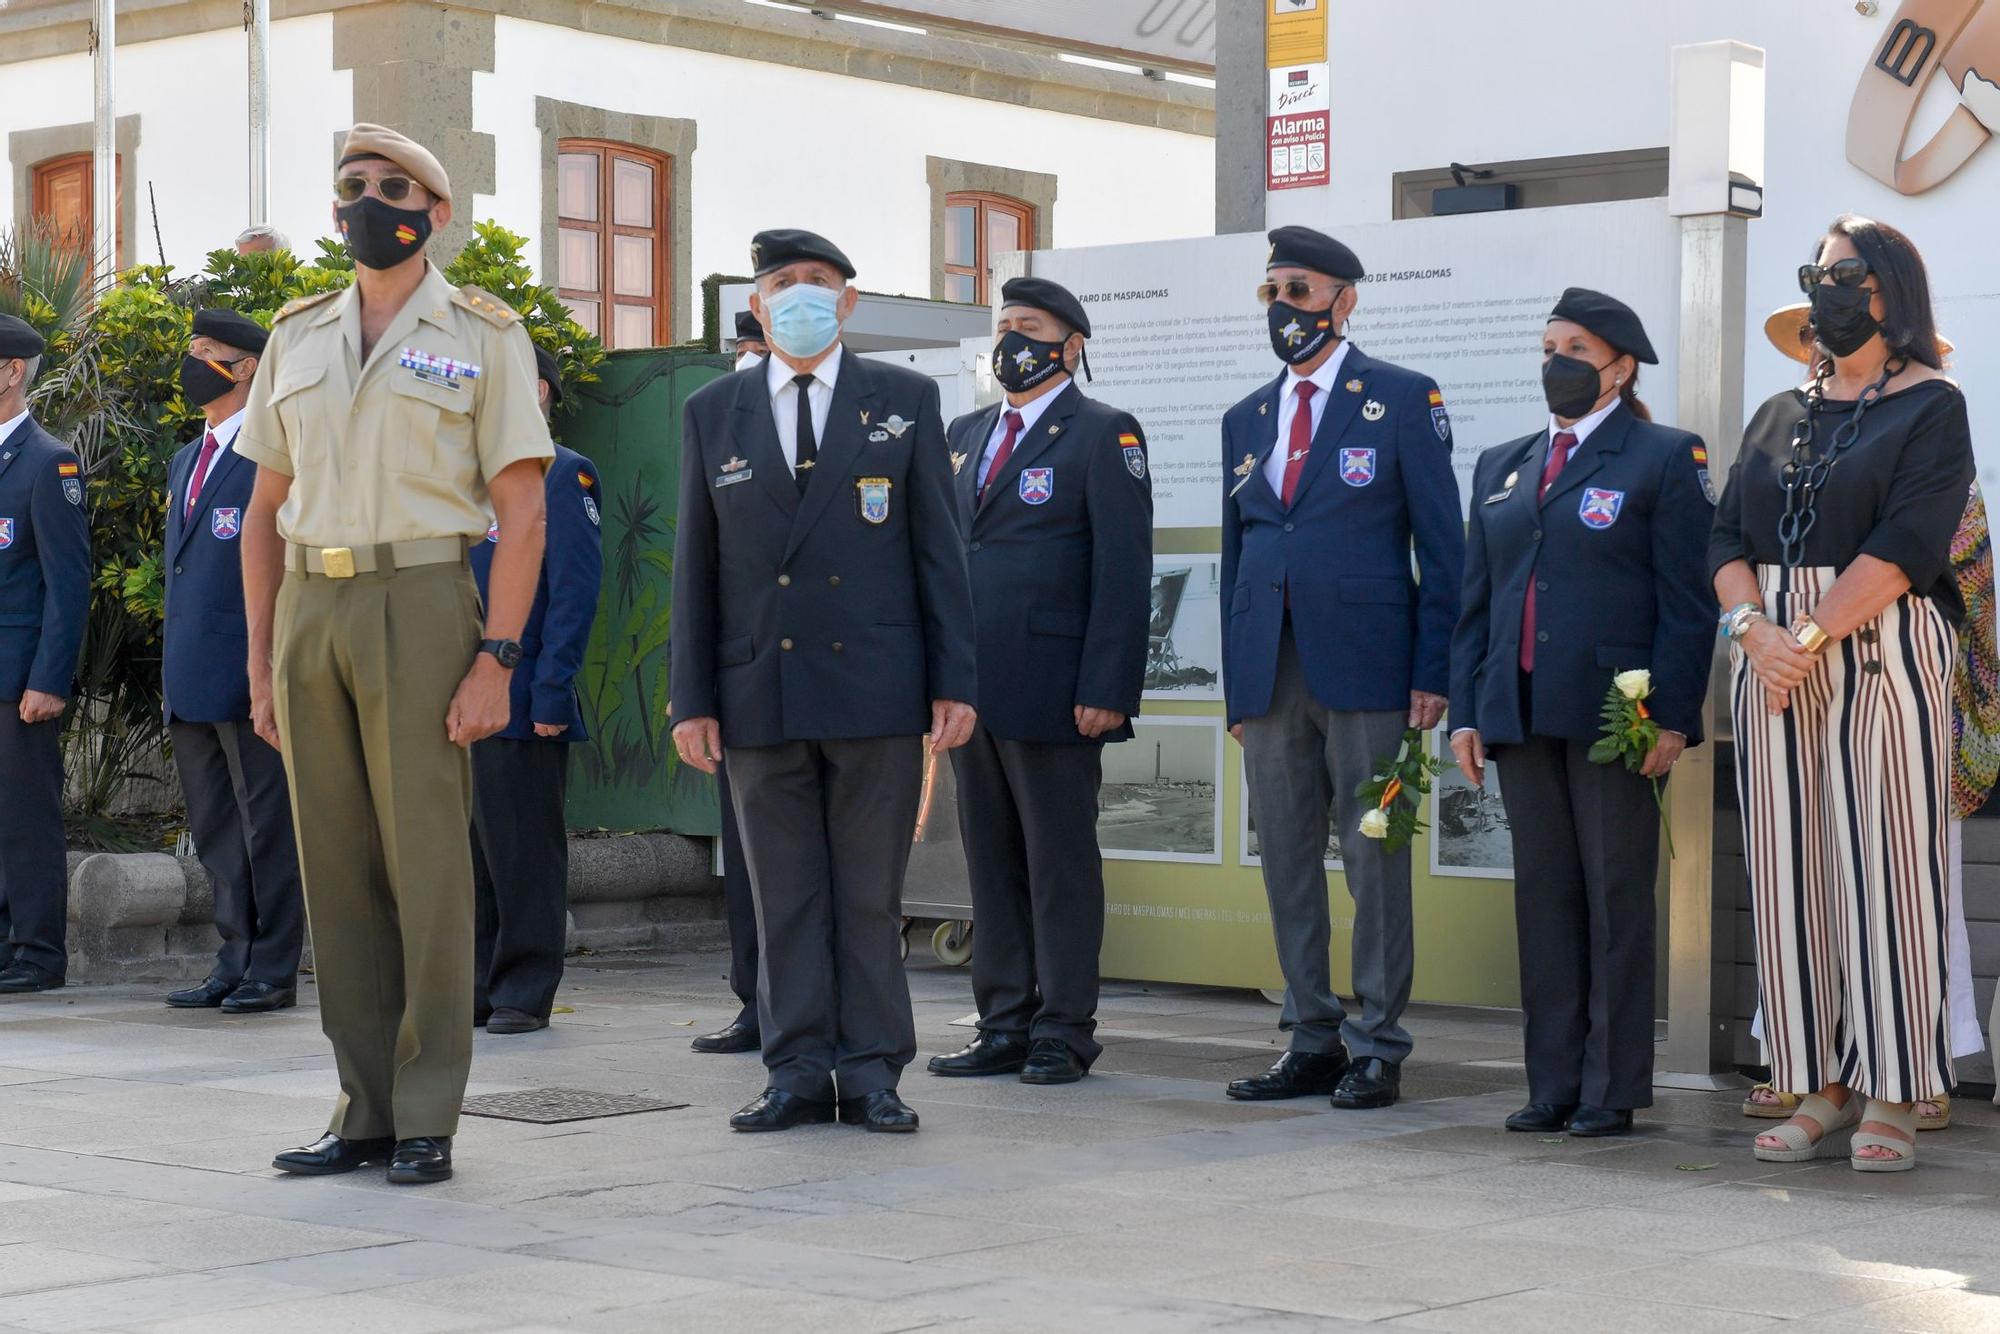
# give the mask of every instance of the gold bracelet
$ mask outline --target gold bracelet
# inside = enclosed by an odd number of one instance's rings
[[[1809,654],[1816,655],[1823,650],[1830,641],[1830,635],[1810,617],[1804,617],[1793,626],[1793,633],[1803,651]]]

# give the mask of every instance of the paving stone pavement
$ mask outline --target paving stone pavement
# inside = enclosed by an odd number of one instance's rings
[[[965,1040],[968,974],[911,960],[921,1053],[903,1091],[925,1120],[919,1136],[886,1138],[835,1125],[759,1137],[732,1135],[724,1118],[763,1086],[756,1057],[693,1055],[687,1041],[733,1016],[719,955],[575,960],[548,1032],[477,1039],[472,1093],[563,1087],[689,1103],[686,1109],[554,1125],[467,1118],[457,1144],[459,1176],[438,1188],[393,1189],[377,1170],[332,1180],[285,1178],[268,1168],[273,1151],[318,1136],[335,1087],[312,1005],[266,1018],[167,1010],[148,988],[84,988],[0,1002],[0,1330],[245,1331],[765,1331],[1279,1331],[1362,1327],[1457,1331],[1737,1331],[1808,1321],[1814,1330],[2000,1331],[2000,1113],[1966,1098],[1950,1131],[1924,1135],[1920,1169],[1896,1176],[1855,1174],[1843,1160],[1780,1167],[1753,1161],[1736,1094],[1663,1092],[1633,1137],[1597,1141],[1505,1134],[1499,1122],[1524,1099],[1515,1015],[1420,1007],[1402,1105],[1381,1112],[1335,1112],[1321,1100],[1237,1106],[1221,1096],[1226,1079],[1261,1068],[1278,1050],[1274,1007],[1245,992],[1108,983],[1101,1015],[1106,1054],[1087,1081],[1064,1089],[927,1077],[920,1062]]]

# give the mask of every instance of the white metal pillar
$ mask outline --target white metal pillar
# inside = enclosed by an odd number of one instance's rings
[[[99,287],[107,287],[114,281],[118,264],[117,240],[120,210],[115,125],[115,62],[116,28],[115,0],[96,0],[92,36],[94,93],[92,231],[91,241],[96,279]]]
[[[269,173],[270,169],[269,85],[270,67],[270,0],[245,0],[245,22],[248,38],[248,109],[249,155],[247,179],[248,187],[248,222],[252,227],[269,223],[270,195]]]
[[[1706,444],[1710,478],[1718,487],[1735,459],[1743,430],[1748,220],[1761,212],[1764,135],[1764,51],[1727,40],[1673,48],[1669,210],[1682,218],[1677,426],[1699,434]],[[1683,1087],[1717,1087],[1742,1081],[1730,1074],[1734,960],[1733,903],[1717,903],[1714,869],[1716,765],[1714,744],[1693,749],[1677,763],[1667,796],[1677,854],[1668,867],[1667,1042],[1658,1062],[1658,1083]],[[1726,661],[1718,655],[1703,725],[1713,742],[1727,732]]]

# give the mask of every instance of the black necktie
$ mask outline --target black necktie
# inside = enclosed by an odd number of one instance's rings
[[[801,494],[807,489],[817,453],[809,391],[815,377],[810,374],[802,374],[794,377],[793,382],[797,391],[797,409],[795,479]]]

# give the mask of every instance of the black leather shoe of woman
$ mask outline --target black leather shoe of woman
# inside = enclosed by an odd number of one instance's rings
[[[1577,1107],[1573,1104],[1531,1103],[1508,1117],[1504,1123],[1508,1131],[1534,1133],[1559,1133],[1567,1127]]]

